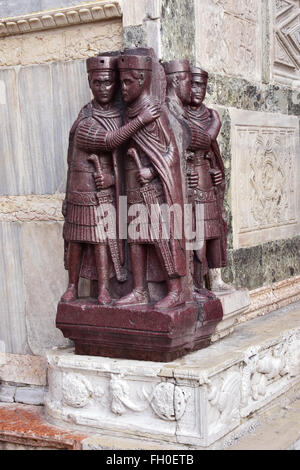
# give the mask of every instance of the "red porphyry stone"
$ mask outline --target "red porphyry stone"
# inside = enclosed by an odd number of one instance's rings
[[[0,441],[10,443],[33,447],[45,447],[49,449],[80,450],[82,440],[88,437],[88,435],[82,434],[69,430],[65,430],[52,425],[48,424],[45,419],[43,407],[38,406],[2,404],[0,406]]]

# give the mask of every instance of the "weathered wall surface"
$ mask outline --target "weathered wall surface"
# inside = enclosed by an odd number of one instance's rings
[[[230,283],[253,290],[253,300],[257,308],[260,301],[262,309],[268,308],[265,297],[272,297],[273,287],[286,282],[285,288],[293,292],[290,301],[297,299],[299,294],[300,254],[299,205],[299,162],[300,158],[299,143],[300,89],[299,85],[300,63],[300,45],[299,41],[300,19],[300,6],[298,0],[143,0],[143,5],[139,2],[139,15],[130,1],[125,3],[133,9],[127,17],[125,43],[129,35],[134,43],[135,34],[154,48],[162,60],[170,60],[177,57],[187,58],[193,63],[206,69],[210,73],[206,104],[219,110],[223,123],[219,139],[226,171],[227,189],[225,201],[229,228],[228,241],[228,266],[223,271],[223,278]],[[243,168],[241,161],[246,162]]]
[[[62,218],[61,208],[66,182],[68,133],[79,111],[91,98],[87,80],[85,60],[101,51],[119,49],[122,45],[122,26],[120,6],[113,2],[92,2],[78,5],[79,1],[61,0],[32,0],[28,2],[0,1],[0,156],[1,164],[0,187],[0,233],[1,247],[0,282],[1,288],[0,331],[1,351],[17,354],[43,354],[47,349],[67,343],[55,326],[55,320],[57,303],[66,286],[67,279],[63,264]],[[4,373],[0,371],[0,378],[9,380]]]
[[[299,136],[300,90],[297,79],[300,70],[299,57],[300,48],[299,39],[299,2],[267,0],[246,2],[229,0],[205,1],[207,7],[196,1],[196,63],[206,68],[210,73],[207,103],[218,108],[223,118],[223,125],[220,142],[225,162],[227,177],[226,205],[229,223],[228,268],[224,270],[224,278],[237,285],[256,289],[300,274],[299,180]],[[293,62],[293,68],[279,63],[277,44],[280,39],[283,48]],[[212,53],[211,45],[214,40],[216,53]]]
[[[151,43],[163,61],[183,56],[210,73],[206,103],[219,111],[223,124],[219,140],[225,165],[227,189],[225,202],[229,226],[228,249],[228,266],[223,273],[224,279],[238,286],[256,289],[300,274],[299,166],[300,64],[300,45],[299,41],[300,21],[300,6],[298,0],[159,0],[150,2],[143,0],[144,16],[140,10],[137,21],[127,21],[126,38],[131,31],[139,31],[139,36]],[[150,35],[151,11],[156,4],[155,22],[159,23],[158,32]]]
[[[262,23],[262,2],[258,0],[199,0],[195,2],[195,34],[196,38],[195,53],[195,58],[197,63],[201,63],[204,68],[215,73],[220,73],[232,76],[243,76],[248,79],[259,80],[261,71],[261,60],[262,50],[261,45]]]

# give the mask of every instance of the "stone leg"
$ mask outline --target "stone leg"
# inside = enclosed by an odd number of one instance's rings
[[[121,306],[124,305],[136,305],[145,304],[149,303],[149,296],[147,288],[146,275],[147,249],[145,245],[139,244],[130,244],[129,247],[131,261],[133,280],[133,290],[127,295],[116,301],[115,300],[115,305]]]
[[[182,305],[185,303],[185,297],[182,288],[181,278],[180,277],[173,279],[169,279],[167,280],[168,292],[167,296],[162,299],[155,304],[155,308],[161,309],[165,309],[172,308]]]
[[[69,302],[75,300],[78,296],[78,287],[80,268],[81,264],[82,252],[82,243],[70,242],[69,247],[68,262],[68,266],[69,282],[68,287],[66,291],[61,298],[62,301]]]
[[[109,258],[108,249],[106,245],[98,244],[94,246],[95,258],[98,277],[98,303],[101,305],[107,305],[111,304],[112,300],[109,291]]]
[[[194,270],[193,275],[193,279],[194,285],[193,294],[194,300],[202,302],[215,297],[205,286],[205,276],[208,271],[208,267],[206,255],[207,247],[207,242],[204,240],[202,249],[197,251],[194,257],[193,270]]]
[[[211,288],[212,291],[228,293],[234,291],[234,287],[231,286],[227,284],[222,280],[221,269],[222,268],[215,268],[209,270],[209,280]]]

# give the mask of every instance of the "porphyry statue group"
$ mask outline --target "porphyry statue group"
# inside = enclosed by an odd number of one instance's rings
[[[152,49],[132,49],[117,53],[108,53],[87,59],[88,82],[93,96],[92,101],[82,108],[70,132],[66,197],[63,203],[65,252],[65,264],[69,277],[69,283],[61,302],[72,302],[78,298],[78,287],[80,276],[97,282],[96,298],[99,305],[133,306],[152,303],[155,309],[173,309],[193,299],[202,301],[212,295],[211,288],[225,289],[229,287],[220,278],[220,268],[226,266],[227,225],[224,210],[225,172],[217,140],[222,125],[217,112],[203,105],[207,88],[208,74],[200,68],[192,66],[187,60],[174,60],[164,63],[159,62]],[[161,205],[183,209],[172,215],[167,238],[160,235],[154,237],[147,223],[135,224],[134,207],[145,207],[147,221],[154,215],[161,216]],[[197,229],[195,220],[196,208],[202,209],[201,242],[195,249],[188,250],[185,235],[175,236],[176,222],[186,224],[184,206],[191,205],[191,225]],[[135,233],[120,234],[120,214],[127,212],[127,225],[136,228]],[[99,221],[106,219],[109,227],[103,238],[103,230],[99,230]],[[114,207],[113,215],[108,213],[107,207]]]

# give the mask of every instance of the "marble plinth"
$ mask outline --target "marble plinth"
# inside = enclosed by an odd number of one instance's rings
[[[251,302],[249,293],[248,289],[243,288],[237,289],[227,292],[220,292],[214,291],[215,294],[221,302],[223,311],[223,318],[221,322],[217,325],[215,332],[211,338],[212,342],[219,340],[227,336],[233,332],[236,325],[241,321],[243,313],[249,308]]]
[[[138,439],[147,442],[158,442],[185,448],[207,448],[234,432],[238,432],[249,420],[258,415],[282,395],[299,385],[300,377],[300,303],[294,307],[284,308],[268,315],[237,326],[231,335],[203,349],[171,362],[154,362],[75,355],[73,349],[53,350],[48,353],[48,372],[49,390],[46,397],[45,406],[48,420],[55,424],[69,425],[78,430],[92,431],[94,435]]]

